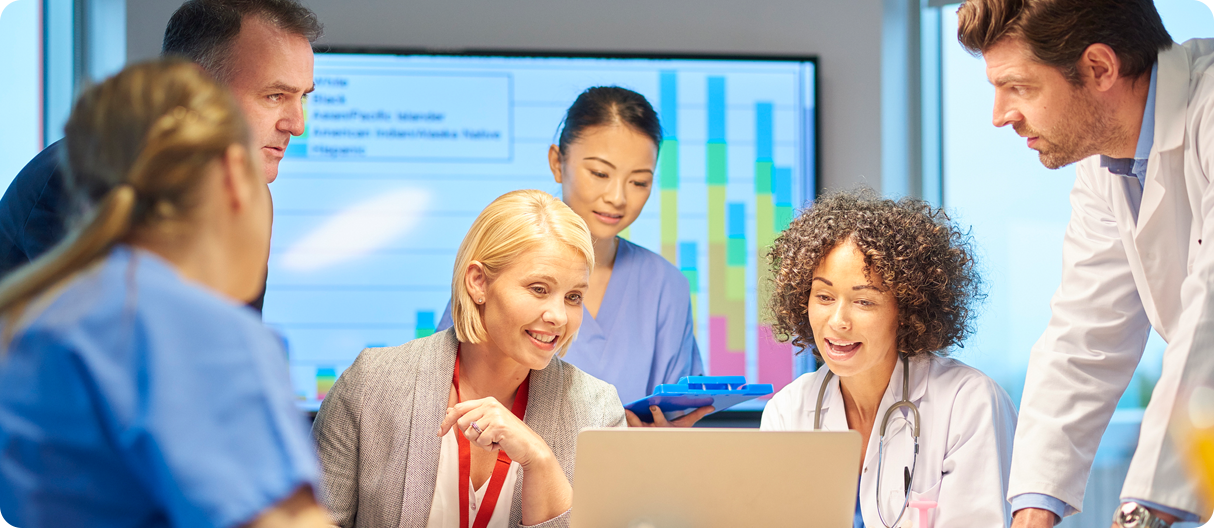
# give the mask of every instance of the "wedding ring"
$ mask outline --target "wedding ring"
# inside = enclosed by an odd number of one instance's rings
[[[471,423],[472,430],[473,429],[479,434],[483,433],[483,432],[477,425],[475,421]]]

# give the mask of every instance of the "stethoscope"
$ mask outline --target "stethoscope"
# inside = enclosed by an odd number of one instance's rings
[[[903,407],[909,408],[914,417],[912,432],[914,444],[914,453],[909,473],[905,477],[905,490],[904,501],[893,524],[897,524],[904,514],[909,503],[910,485],[914,477],[919,449],[919,411],[916,405],[909,400],[909,363],[906,355],[901,355],[903,366],[903,376],[902,399],[889,407],[883,418],[879,431],[879,453],[877,473],[877,511],[882,524],[887,528],[894,526],[886,522],[882,512],[881,489],[886,428],[889,421],[896,409]],[[827,386],[834,373],[828,370],[823,380],[816,401],[814,430],[821,430],[822,406]]]

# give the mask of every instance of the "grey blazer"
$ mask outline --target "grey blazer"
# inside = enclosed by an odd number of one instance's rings
[[[426,527],[436,485],[441,439],[437,434],[447,406],[458,341],[452,328],[439,333],[394,347],[364,349],[350,368],[344,371],[325,397],[312,429],[323,467],[323,497],[337,524],[344,528]],[[576,435],[586,427],[618,427],[626,425],[622,405],[614,387],[555,357],[545,369],[532,372],[525,423],[546,441],[572,484],[573,480]],[[514,493],[509,526],[518,526],[521,518],[522,479],[526,476],[521,472]],[[547,527],[569,526],[569,511],[541,525]]]

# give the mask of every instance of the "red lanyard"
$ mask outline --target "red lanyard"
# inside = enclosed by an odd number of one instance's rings
[[[512,461],[503,450],[499,450],[499,454],[480,509],[473,524],[473,528],[486,528],[491,518]],[[471,456],[470,443],[461,430],[455,433],[459,449],[460,527],[465,528],[469,527],[469,495]],[[529,373],[517,391],[512,411],[521,421],[524,417],[528,401]],[[453,383],[457,393],[457,402],[462,402],[459,387],[459,374],[460,366],[458,347],[453,378]]]

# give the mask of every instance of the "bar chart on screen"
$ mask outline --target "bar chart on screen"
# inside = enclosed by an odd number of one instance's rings
[[[792,346],[774,339],[765,311],[766,250],[798,208],[814,197],[814,63],[810,60],[350,54],[324,53],[316,55],[316,91],[308,102],[306,133],[294,139],[274,185],[275,220],[264,319],[283,336],[288,346],[293,385],[303,408],[315,409],[363,348],[393,346],[431,335],[450,295],[455,253],[465,233],[483,206],[507,191],[529,188],[561,193],[547,167],[547,149],[556,136],[565,110],[582,90],[597,85],[619,85],[644,94],[657,111],[664,127],[653,191],[640,217],[622,236],[667,258],[689,281],[697,341],[707,370],[712,375],[746,375],[749,380],[783,387],[795,376]]]

